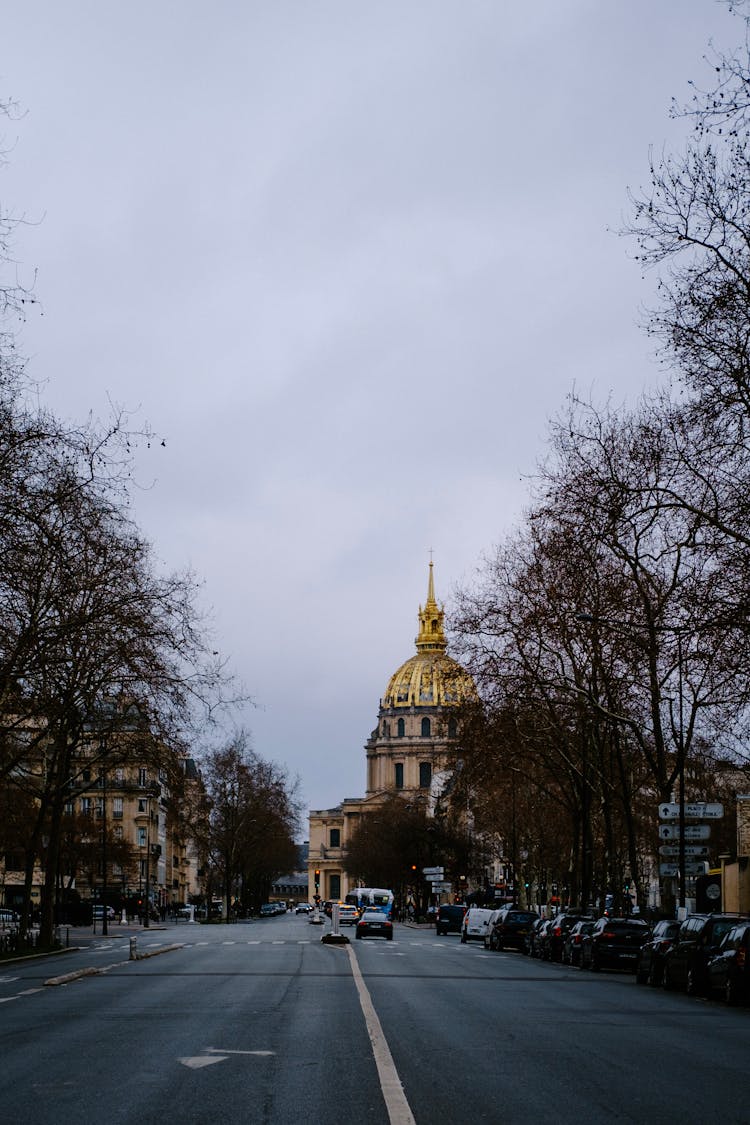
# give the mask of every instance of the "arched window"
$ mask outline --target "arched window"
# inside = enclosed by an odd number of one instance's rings
[[[421,721],[421,737],[430,737],[431,733],[431,722],[429,717],[423,717]]]
[[[431,762],[421,762],[419,766],[419,782],[420,788],[426,789],[430,787],[432,774]]]
[[[397,722],[397,737],[404,737],[405,733],[405,723],[403,718],[399,718]]]

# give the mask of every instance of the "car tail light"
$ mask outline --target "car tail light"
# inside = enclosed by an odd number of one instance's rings
[[[611,940],[615,938],[616,936],[614,932],[604,931],[600,936],[604,939]]]
[[[553,932],[554,936],[559,937],[561,936],[562,930],[561,932],[561,927],[558,926],[554,928]]]

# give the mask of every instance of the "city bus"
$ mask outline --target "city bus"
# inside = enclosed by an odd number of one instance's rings
[[[384,913],[390,919],[392,915],[394,898],[393,893],[390,889],[362,887],[352,889],[345,897],[345,903],[356,906],[360,911],[367,910],[378,910]]]

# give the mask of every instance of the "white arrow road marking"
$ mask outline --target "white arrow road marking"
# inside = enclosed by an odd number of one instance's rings
[[[199,1069],[221,1061],[226,1061],[224,1056],[214,1055],[178,1058],[178,1061],[185,1066],[192,1069]]]

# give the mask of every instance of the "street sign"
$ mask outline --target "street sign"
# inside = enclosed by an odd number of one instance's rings
[[[684,831],[684,840],[705,840],[710,838],[711,830],[709,825],[686,825]],[[664,824],[659,826],[658,832],[660,840],[679,840],[680,836],[680,832],[679,825],[671,824]]]
[[[452,883],[448,882],[441,882],[439,883],[433,883],[432,889],[433,893],[437,894],[450,892],[452,889]]]
[[[660,876],[671,877],[679,877],[679,865],[672,863],[660,863],[659,868],[659,872]],[[705,870],[705,864],[700,862],[685,863],[685,872],[686,876],[695,876],[704,874]]]
[[[684,847],[684,853],[686,857],[699,858],[708,858],[709,854],[709,847],[702,845],[690,845],[686,844]],[[680,846],[670,845],[663,845],[659,847],[659,855],[667,857],[678,857],[680,853]]]
[[[441,867],[430,867],[422,869],[422,874],[427,877],[434,876],[442,879],[444,875],[444,869],[441,865]]]
[[[686,802],[684,806],[684,816],[689,819],[718,819],[724,816],[724,809],[722,803],[694,802]],[[675,802],[659,804],[659,818],[663,820],[675,819],[679,818],[680,810],[679,804]]]

